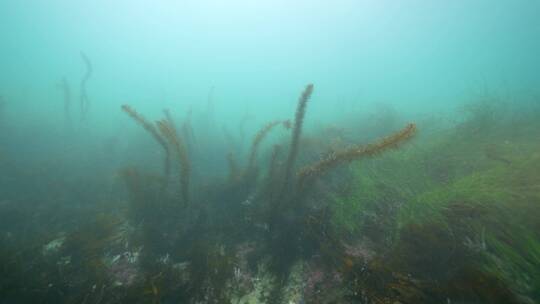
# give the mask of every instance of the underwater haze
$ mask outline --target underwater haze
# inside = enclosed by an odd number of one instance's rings
[[[540,303],[540,1],[530,0],[382,1],[189,0],[129,1],[1,0],[0,5],[0,304],[25,303],[363,303]]]

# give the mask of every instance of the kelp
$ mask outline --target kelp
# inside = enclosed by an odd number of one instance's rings
[[[312,94],[314,88],[313,84],[308,84],[305,88],[300,97],[298,101],[291,137],[291,141],[289,147],[289,151],[285,167],[285,172],[283,180],[285,186],[287,186],[294,168],[299,149],[300,144],[300,140],[306,108]]]
[[[384,151],[397,147],[411,138],[416,132],[416,124],[408,124],[405,128],[394,134],[384,138],[372,144],[355,146],[344,150],[333,152],[321,160],[305,167],[299,170],[298,174],[298,182],[300,186],[303,186],[307,179],[311,179],[319,177],[326,173],[330,170],[341,164],[353,161],[362,158],[375,156],[380,154]]]
[[[189,186],[191,167],[186,148],[182,140],[178,137],[175,129],[171,119],[168,119],[164,119],[156,123],[160,131],[164,138],[166,138],[169,144],[173,148],[179,163],[180,171],[180,186],[183,206],[189,205]]]
[[[166,185],[169,179],[170,173],[170,149],[166,141],[155,126],[144,118],[144,117],[135,110],[128,105],[122,105],[121,109],[136,122],[146,130],[163,149],[165,153],[164,164],[164,171],[165,181],[164,185]]]
[[[31,295],[20,302],[91,303],[229,303],[236,296],[251,292],[262,275],[271,279],[261,298],[269,303],[293,302],[316,303],[531,303],[540,298],[540,253],[539,194],[540,176],[538,144],[526,136],[508,139],[495,128],[472,128],[479,131],[472,139],[462,135],[474,122],[426,137],[410,148],[402,149],[416,134],[416,125],[412,124],[382,139],[324,153],[316,160],[319,151],[327,151],[327,133],[304,137],[303,128],[308,103],[313,93],[313,85],[308,85],[299,97],[291,134],[277,143],[269,143],[267,153],[261,153],[263,142],[271,130],[290,124],[281,120],[268,122],[255,135],[244,160],[239,149],[220,149],[215,151],[236,151],[227,155],[230,176],[188,180],[198,166],[191,164],[202,150],[189,150],[183,126],[177,130],[170,112],[165,111],[163,119],[151,123],[127,105],[121,108],[168,151],[169,167],[179,168],[179,182],[170,183],[168,174],[153,176],[137,168],[125,168],[120,174],[126,183],[128,201],[107,202],[115,212],[120,205],[119,220],[102,214],[94,219],[70,217],[70,227],[62,227],[65,243],[58,253],[42,255],[43,240],[22,254],[16,251],[24,235],[15,223],[37,216],[30,212],[11,218],[0,226],[18,228],[1,235],[0,271],[7,278],[0,280],[0,295],[12,303],[25,293]],[[104,260],[131,253],[134,248],[141,248],[136,267],[139,277],[131,286],[115,286]],[[180,199],[162,188],[165,183],[182,193]],[[120,224],[126,221],[130,224],[119,243]],[[292,278],[300,274],[302,284],[292,287]],[[294,300],[286,292],[298,287]],[[239,294],[237,286],[241,280],[247,283]],[[45,244],[58,237],[47,235]]]
[[[252,142],[251,149],[249,156],[246,172],[252,171],[255,165],[256,159],[260,144],[263,140],[273,128],[279,125],[283,125],[284,129],[290,129],[290,121],[287,120],[283,121],[277,120],[268,123],[260,129],[254,137]]]
[[[80,54],[85,67],[85,73],[84,73],[80,83],[80,93],[79,97],[81,121],[86,120],[90,106],[90,102],[87,91],[87,83],[91,76],[93,71],[92,65],[90,60],[88,56],[82,51]]]
[[[339,267],[348,261],[342,257],[345,249],[330,222],[329,206],[312,208],[309,202],[321,192],[317,184],[304,182],[308,179],[313,180],[336,167],[360,157],[377,155],[410,139],[415,132],[415,124],[372,145],[354,147],[356,151],[339,154],[343,156],[340,161],[319,161],[299,170],[296,164],[302,162],[302,130],[308,102],[312,96],[314,87],[310,84],[305,87],[298,100],[294,121],[278,120],[267,123],[255,134],[243,168],[239,168],[235,154],[229,153],[230,179],[224,182],[191,185],[192,166],[187,144],[178,132],[169,111],[164,111],[164,118],[152,123],[127,104],[120,108],[150,135],[165,153],[163,176],[153,176],[131,167],[120,171],[128,190],[127,219],[133,230],[125,240],[133,248],[142,248],[137,268],[141,273],[136,283],[124,290],[126,299],[155,302],[170,300],[186,301],[211,299],[218,302],[229,302],[231,280],[238,276],[236,249],[241,242],[255,242],[258,248],[248,257],[253,264],[266,263],[268,272],[276,279],[267,301],[276,303],[285,298],[283,290],[291,269],[298,261],[319,254],[328,259],[327,267]],[[68,236],[65,249],[72,253],[73,263],[88,273],[88,280],[97,283],[98,292],[90,295],[90,301],[100,301],[112,291],[106,286],[108,278],[103,260],[109,245],[116,242],[118,223],[102,218],[102,226],[93,234],[88,231],[95,223],[83,226],[79,231]],[[288,145],[274,144],[267,161],[268,169],[259,171],[258,156],[264,139],[279,125],[291,130]],[[183,274],[173,272],[168,259],[185,262],[190,276],[189,281],[177,280],[173,282],[167,279]],[[179,167],[179,180],[180,204],[170,190],[172,167]],[[259,172],[265,172],[264,178],[258,179]],[[73,300],[85,301],[84,295]]]

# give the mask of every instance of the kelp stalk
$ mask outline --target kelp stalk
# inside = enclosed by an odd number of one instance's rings
[[[282,124],[286,129],[290,129],[290,121],[288,120],[283,121],[277,120],[268,123],[259,130],[255,136],[253,140],[249,157],[247,169],[246,171],[249,172],[253,170],[255,165],[258,149],[262,141],[273,128],[278,125]]]
[[[299,144],[302,128],[304,118],[307,104],[313,92],[313,84],[308,84],[304,90],[298,101],[294,124],[292,133],[291,142],[289,149],[289,153],[286,164],[285,170],[284,183],[285,187],[289,184],[290,177],[294,167],[295,161],[297,157],[299,149]]]
[[[170,149],[165,140],[159,133],[155,126],[149,122],[141,115],[135,110],[128,105],[122,105],[121,109],[140,125],[149,133],[150,133],[155,140],[160,144],[165,152],[164,174],[165,176],[165,185],[167,185],[169,179],[170,171]]]
[[[166,138],[169,143],[174,149],[176,153],[180,168],[180,185],[183,204],[185,205],[189,204],[189,180],[191,169],[190,165],[187,151],[185,146],[181,139],[178,137],[173,125],[172,126],[172,121],[166,118],[156,123],[162,135]]]
[[[401,130],[374,143],[363,145],[354,146],[344,150],[333,152],[323,159],[299,170],[297,174],[298,176],[298,183],[300,187],[309,179],[313,179],[321,176],[337,166],[341,164],[353,161],[361,158],[375,156],[386,150],[397,147],[411,138],[416,132],[416,124],[411,123]]]
[[[86,69],[85,73],[82,78],[80,85],[80,102],[81,120],[85,121],[87,113],[89,109],[89,98],[88,98],[86,86],[87,82],[91,76],[93,71],[91,62],[85,53],[81,52],[80,54]]]

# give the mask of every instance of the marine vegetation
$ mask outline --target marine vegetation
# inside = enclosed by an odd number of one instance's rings
[[[397,114],[361,124],[343,121],[344,126],[357,126],[349,136],[341,128],[304,129],[315,86],[307,84],[298,99],[294,117],[272,120],[258,128],[245,152],[235,143],[217,144],[207,129],[200,132],[190,111],[183,121],[166,109],[162,117],[152,121],[127,104],[122,106],[128,126],[134,122],[138,149],[151,149],[142,162],[130,162],[118,169],[112,180],[99,178],[88,186],[109,193],[98,202],[78,201],[83,190],[69,187],[67,180],[55,187],[61,173],[46,169],[22,170],[3,162],[1,169],[31,185],[39,185],[43,176],[50,180],[46,187],[37,187],[23,199],[13,194],[18,192],[10,178],[0,181],[7,191],[1,203],[0,303],[436,303],[536,303],[540,297],[540,163],[539,144],[530,137],[540,131],[536,108],[525,114],[499,110],[497,102],[468,107],[457,122],[444,126],[427,119],[418,122],[420,134],[415,123],[403,123]],[[205,170],[210,155],[222,154],[224,172],[211,175]],[[381,139],[370,130],[393,130]],[[205,127],[216,129],[211,117],[205,117]],[[232,141],[235,135],[230,132],[219,140]],[[133,148],[129,153],[143,153]],[[68,190],[78,195],[65,195]]]

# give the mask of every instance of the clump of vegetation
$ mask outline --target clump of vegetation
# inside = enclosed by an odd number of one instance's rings
[[[70,303],[279,303],[287,302],[322,303],[532,303],[540,298],[540,207],[540,163],[539,144],[529,136],[540,131],[535,115],[517,120],[512,113],[483,105],[470,107],[465,118],[450,126],[416,136],[416,124],[408,124],[396,132],[397,114],[386,109],[382,118],[359,129],[361,145],[343,135],[343,130],[311,134],[302,128],[315,87],[308,85],[299,97],[294,118],[274,120],[264,125],[255,133],[246,153],[222,147],[235,147],[232,143],[220,144],[224,162],[228,160],[230,172],[208,178],[201,170],[201,155],[215,138],[205,139],[192,128],[191,114],[177,125],[168,110],[155,124],[125,104],[121,109],[157,142],[159,171],[151,173],[143,163],[119,170],[125,196],[101,205],[62,204],[53,212],[49,205],[0,201],[0,213],[10,215],[0,225],[3,231],[0,235],[0,296],[14,303],[41,302]],[[275,143],[266,145],[270,132],[283,129],[284,136]],[[382,129],[395,132],[374,141]],[[328,144],[329,133],[339,137],[339,143]],[[420,122],[420,129],[429,131],[429,124]],[[404,145],[414,137],[414,144]]]
[[[318,211],[314,212],[310,211],[310,196],[318,192],[315,182],[326,173],[341,164],[350,162],[357,159],[374,156],[384,151],[395,147],[411,138],[414,134],[416,129],[414,124],[407,125],[404,129],[373,144],[359,145],[340,151],[333,152],[319,161],[298,170],[296,165],[301,147],[302,128],[308,102],[313,92],[313,85],[309,84],[299,98],[294,121],[291,127],[288,121],[275,121],[266,125],[255,135],[245,170],[239,175],[235,165],[231,165],[231,176],[236,176],[223,186],[202,190],[204,194],[194,195],[193,206],[185,206],[177,211],[190,214],[196,218],[192,225],[177,236],[176,240],[169,240],[174,244],[186,238],[191,234],[217,229],[228,234],[220,238],[225,246],[231,246],[245,239],[257,239],[260,243],[259,255],[261,259],[269,257],[272,271],[279,277],[286,278],[293,264],[303,256],[310,256],[332,244],[339,246],[339,242],[318,233],[324,233],[326,216]],[[257,152],[261,142],[271,129],[280,124],[287,128],[291,128],[291,137],[287,156],[283,162],[279,161],[280,157],[276,149],[272,156],[271,166],[261,188],[257,187],[259,171],[256,165]],[[123,106],[123,110],[148,131],[166,151],[177,150],[182,168],[189,168],[189,158],[186,149],[177,144],[182,142],[176,134],[173,123],[169,120],[158,121],[156,128],[135,111],[128,106]],[[163,214],[155,219],[156,223],[144,212],[140,212],[152,227],[150,231],[172,216]],[[260,233],[246,234],[253,226],[253,221],[264,224],[268,228]],[[230,204],[252,199],[249,208],[239,208]],[[181,170],[180,178],[186,182],[189,178],[190,170]],[[188,189],[186,183],[181,183],[185,202]],[[125,176],[135,183],[138,177],[133,173]],[[135,194],[135,202],[147,202],[148,198],[137,199],[139,195]],[[134,193],[140,192],[141,186],[130,186]],[[228,211],[219,208],[222,204],[229,204]],[[231,240],[230,236],[243,236],[235,240]],[[252,219],[248,222],[241,220],[247,217]],[[209,263],[200,266],[204,269],[208,267]],[[166,153],[166,164],[168,158],[170,153]],[[215,212],[214,208],[225,212]],[[168,243],[161,239],[158,243]],[[275,291],[277,300],[279,291]]]
[[[333,224],[351,235],[354,243],[354,234],[369,238],[378,258],[366,262],[358,261],[361,268],[348,272],[351,282],[359,282],[350,289],[360,293],[374,292],[372,298],[404,302],[469,301],[483,303],[527,303],[539,298],[538,289],[540,259],[538,225],[540,200],[538,187],[540,183],[538,145],[522,133],[510,137],[511,113],[503,114],[490,108],[484,108],[489,114],[475,114],[451,129],[420,138],[415,145],[384,156],[378,159],[353,166],[354,186],[334,198]],[[532,119],[515,126],[520,129],[527,124],[527,131],[540,130],[540,126]],[[486,120],[493,115],[503,119],[491,120],[490,127],[486,127]],[[397,162],[403,166],[394,166]],[[475,107],[475,111],[483,111]]]

